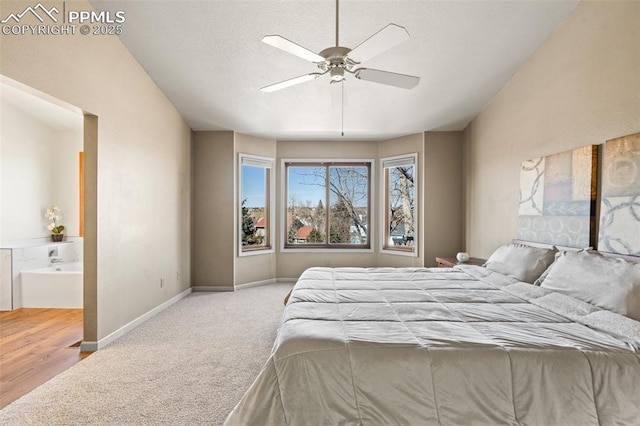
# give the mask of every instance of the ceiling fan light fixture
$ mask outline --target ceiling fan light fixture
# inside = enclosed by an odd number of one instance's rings
[[[344,80],[344,68],[342,67],[334,67],[330,70],[330,74],[331,82],[334,83],[340,82]]]

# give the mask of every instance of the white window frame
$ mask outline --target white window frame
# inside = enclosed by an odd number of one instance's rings
[[[239,222],[236,227],[238,250],[238,257],[270,254],[275,253],[275,231],[276,213],[274,209],[276,205],[275,198],[275,159],[267,157],[258,156],[250,154],[240,153],[238,156],[238,194],[237,207],[238,211],[236,220]],[[267,232],[270,243],[268,247],[258,248],[253,248],[244,252],[242,244],[242,197],[243,193],[242,180],[242,169],[243,165],[258,167],[262,167],[269,169],[268,180],[266,184],[268,191],[268,196],[266,200],[266,207],[268,219],[268,228]]]
[[[388,157],[380,158],[380,229],[380,253],[402,256],[415,257],[419,257],[419,241],[420,231],[419,226],[420,202],[419,179],[419,165],[417,153],[413,153]],[[399,249],[393,249],[388,247],[385,240],[387,237],[389,224],[387,222],[387,186],[385,169],[387,168],[402,165],[414,165],[414,233],[413,250]]]
[[[298,158],[283,158],[280,165],[281,181],[281,223],[280,242],[279,249],[281,253],[373,253],[375,250],[375,201],[375,159],[351,158],[306,158],[302,159]],[[314,247],[285,247],[287,236],[287,195],[288,197],[286,186],[288,177],[286,163],[295,163],[302,164],[306,163],[313,164],[326,163],[339,165],[341,163],[369,163],[369,179],[369,220],[368,235],[370,244],[368,248],[346,247],[336,248]]]

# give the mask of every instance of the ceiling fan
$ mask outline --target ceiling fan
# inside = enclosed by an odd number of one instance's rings
[[[312,80],[327,74],[331,77],[331,83],[343,82],[345,78],[345,73],[354,75],[358,79],[408,89],[415,87],[420,81],[419,77],[374,69],[359,67],[364,62],[410,38],[406,28],[392,23],[386,26],[353,49],[339,46],[339,0],[336,0],[336,45],[325,49],[317,54],[279,35],[267,35],[262,38],[262,42],[316,64],[320,71],[307,74],[260,88],[264,92],[272,92],[301,83]]]

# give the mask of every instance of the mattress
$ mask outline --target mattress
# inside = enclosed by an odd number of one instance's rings
[[[454,268],[310,268],[300,277],[287,304],[270,357],[250,389],[227,418],[225,425],[640,425],[640,323],[566,296],[475,266],[462,266]]]

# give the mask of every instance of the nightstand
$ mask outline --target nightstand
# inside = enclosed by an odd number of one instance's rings
[[[455,257],[436,257],[436,261],[439,267],[449,268],[459,264],[473,265],[482,266],[486,261],[486,259],[471,257],[467,262],[459,263]]]

